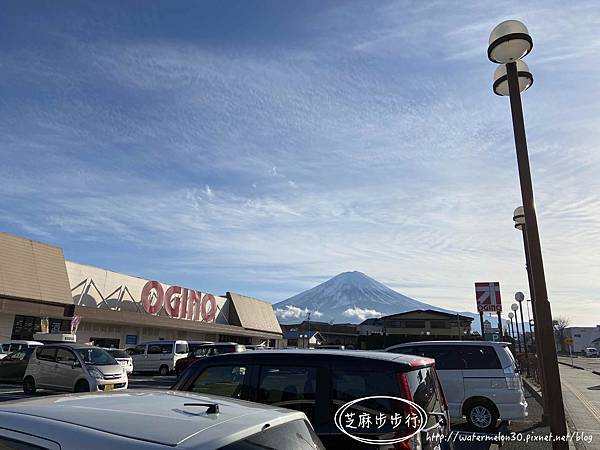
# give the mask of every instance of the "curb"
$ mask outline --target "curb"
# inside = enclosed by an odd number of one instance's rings
[[[528,380],[522,376],[522,380],[525,387],[529,392],[536,400],[539,404],[543,405],[543,401],[542,397],[541,392],[537,390],[535,386]]]
[[[559,364],[565,365],[565,366],[573,368],[580,370],[586,370],[585,368],[580,366],[572,365],[568,363],[559,361]]]

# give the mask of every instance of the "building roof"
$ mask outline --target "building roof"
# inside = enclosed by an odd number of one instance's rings
[[[227,292],[226,295],[230,300],[235,310],[240,326],[250,330],[256,330],[281,334],[282,330],[278,322],[273,309],[272,304],[250,297],[235,293]]]
[[[62,249],[58,247],[0,232],[0,296],[17,299],[30,299],[49,303],[72,304],[69,282]]]
[[[421,309],[419,310],[413,310],[395,314],[384,316],[383,315],[382,319],[392,318],[397,318],[405,315],[417,313],[421,312],[422,313],[426,313],[439,315],[448,318],[456,318],[458,314],[461,320],[467,320],[471,321],[475,320],[471,317],[461,315],[457,313],[448,313],[431,309],[427,309],[425,310]]]
[[[380,325],[383,323],[382,318],[369,318],[360,323],[359,325],[372,325],[370,326],[376,325]]]

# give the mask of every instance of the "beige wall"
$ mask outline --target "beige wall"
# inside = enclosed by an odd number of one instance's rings
[[[63,252],[60,248],[0,232],[0,297],[20,298],[67,304],[72,303]]]
[[[11,338],[13,325],[15,314],[8,313],[6,314],[0,314],[0,343],[9,341]]]

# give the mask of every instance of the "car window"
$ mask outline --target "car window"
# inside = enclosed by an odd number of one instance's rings
[[[4,436],[0,436],[0,449],[5,450],[45,450],[45,448],[40,446],[14,439],[9,438]]]
[[[435,365],[438,370],[459,370],[466,367],[464,359],[458,350],[458,348],[463,346],[439,345],[421,345],[419,346],[415,346],[412,354],[420,356],[423,356],[435,359]]]
[[[501,364],[494,348],[490,346],[469,345],[467,346],[460,346],[460,354],[465,363],[467,369],[501,369]]]
[[[317,369],[313,367],[262,366],[260,371],[260,375],[258,395],[258,402],[285,407],[297,410],[304,412],[311,421],[314,420],[316,392]]]
[[[23,350],[21,351],[15,352],[6,356],[5,360],[8,361],[20,361],[26,358],[27,354],[27,350]]]
[[[324,448],[310,425],[305,420],[294,420],[277,426],[266,428],[265,430],[233,443],[221,448],[221,450],[255,450],[274,449],[279,448],[293,450],[324,450]]]
[[[407,372],[405,374],[409,382],[414,402],[423,408],[426,412],[438,412],[443,411],[442,400],[442,392],[438,382],[437,377],[433,368],[424,368]]]
[[[2,352],[6,352],[5,353],[9,351],[10,345],[11,344],[2,344],[0,348],[1,348]]]
[[[215,366],[204,369],[190,386],[189,390],[196,393],[211,394],[238,398],[241,396],[242,388],[247,370],[246,366],[229,365],[225,366]]]
[[[76,350],[77,354],[82,358],[85,364],[96,365],[118,365],[117,361],[107,352],[100,348],[91,347],[89,348],[81,348]]]
[[[47,361],[54,361],[55,359],[56,348],[52,348],[40,347],[37,352],[36,357],[37,355],[37,359]]]
[[[175,352],[178,354],[185,354],[189,353],[189,348],[188,344],[184,343],[177,343],[175,347]]]
[[[336,411],[345,404],[353,400],[371,396],[382,396],[401,397],[400,388],[397,380],[398,374],[390,371],[371,370],[348,368],[333,369],[331,374],[332,400],[330,410],[330,419],[333,424]],[[372,418],[382,415],[390,416],[399,412],[404,405],[400,406],[398,401],[394,401],[386,398],[376,398],[362,401],[348,408],[344,414],[346,426],[355,427],[359,425],[361,416],[368,415]],[[389,421],[385,426],[389,426]]]
[[[75,355],[70,351],[65,349],[59,348],[56,353],[56,361],[57,363],[73,365],[72,364],[77,361]]]
[[[160,347],[160,352],[158,353],[165,354],[172,354],[173,352],[173,344],[161,344],[157,347]]]
[[[11,352],[15,352],[27,348],[27,345],[25,344],[16,344],[14,343],[10,345],[10,350]]]
[[[129,358],[129,354],[126,352],[122,350],[116,350],[112,349],[106,351],[111,354],[114,358]]]
[[[195,350],[193,354],[196,357],[201,357],[207,355],[210,349],[206,347],[200,347]]]
[[[143,344],[141,345],[137,345],[136,347],[129,349],[130,353],[130,354],[134,355],[139,354],[144,354],[146,346]]]
[[[150,354],[160,354],[162,353],[161,346],[159,345],[150,345],[149,344],[147,353]]]

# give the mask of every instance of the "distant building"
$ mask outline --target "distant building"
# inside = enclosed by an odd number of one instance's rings
[[[573,339],[572,351],[576,353],[583,352],[585,348],[592,347],[598,348],[600,335],[600,324],[595,327],[566,327],[563,332],[563,337],[569,337]],[[568,351],[568,347],[565,347]]]
[[[364,321],[357,326],[359,335],[383,335],[383,318],[369,318]]]
[[[456,314],[442,312],[434,310],[415,310],[402,313],[385,316],[380,319],[383,321],[383,330],[386,335],[394,335],[408,337],[424,337],[429,336],[433,339],[456,339],[463,336],[469,336],[471,333],[471,324],[473,318]]]
[[[358,335],[358,329],[356,324],[334,324],[325,322],[311,321],[306,320],[298,324],[280,324],[283,331],[300,331],[304,332],[309,331],[318,331],[324,340],[323,344],[334,345],[343,345],[347,348],[356,347]]]
[[[286,347],[311,348],[317,347],[325,342],[322,335],[317,331],[299,331],[287,331],[283,333],[283,345]]]

